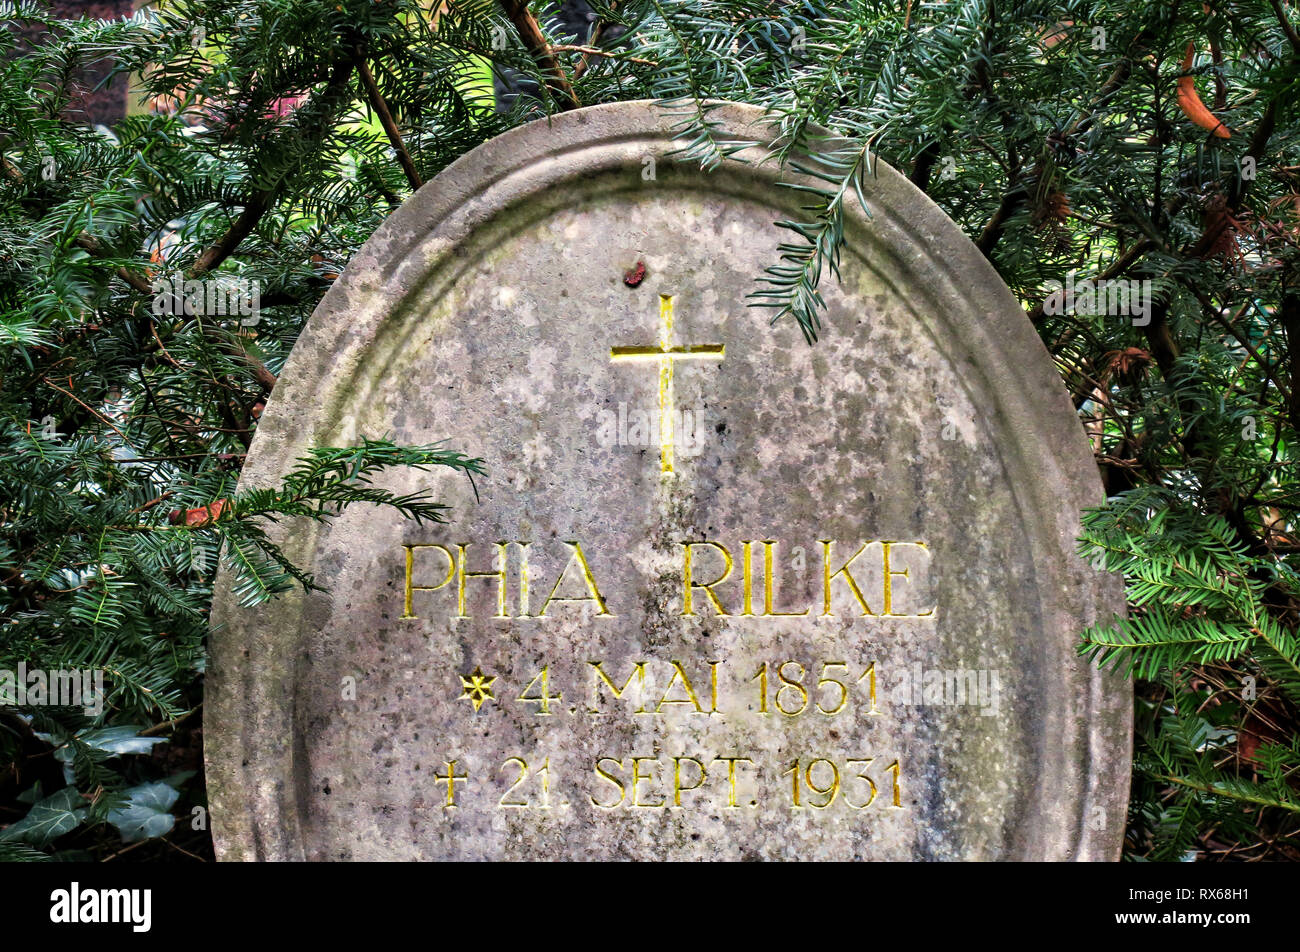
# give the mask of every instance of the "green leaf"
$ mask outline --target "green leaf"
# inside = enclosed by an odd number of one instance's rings
[[[143,728],[139,726],[125,725],[86,731],[76,735],[76,739],[87,747],[113,755],[130,754],[148,754],[156,744],[165,742],[166,738],[144,737],[138,735]],[[64,745],[55,750],[55,758],[64,763],[70,763],[74,756],[74,748],[70,745]]]
[[[152,782],[129,788],[125,793],[127,797],[126,805],[110,811],[106,820],[120,832],[123,842],[133,842],[163,836],[173,828],[176,819],[169,811],[179,797],[179,793],[171,786],[163,782]]]
[[[64,788],[53,795],[35,804],[26,816],[0,832],[0,840],[24,842],[36,846],[45,846],[57,838],[77,828],[87,814],[84,800],[74,786]]]

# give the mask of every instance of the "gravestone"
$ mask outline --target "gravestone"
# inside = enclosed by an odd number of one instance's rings
[[[1118,584],[1075,554],[1080,509],[1103,498],[1088,444],[1048,356],[1013,296],[958,228],[897,172],[877,162],[864,190],[872,215],[850,210],[842,283],[827,282],[824,338],[808,347],[791,320],[773,326],[745,301],[801,201],[759,144],[712,172],[672,161],[674,117],[646,102],[579,110],[507,133],[456,162],[399,209],[353,259],[305,328],[265,412],[244,473],[244,486],[274,486],[310,446],[352,444],[363,435],[448,445],[485,460],[487,478],[406,470],[385,475],[385,486],[408,493],[428,486],[451,508],[446,525],[419,526],[390,512],[355,506],[331,524],[296,523],[278,530],[286,551],[330,590],[242,610],[223,580],[215,608],[205,727],[214,837],[221,859],[1116,859],[1123,831],[1131,710],[1127,686],[1076,657],[1077,632],[1123,606]],[[757,109],[727,105],[714,114],[726,138],[763,143],[769,133]]]

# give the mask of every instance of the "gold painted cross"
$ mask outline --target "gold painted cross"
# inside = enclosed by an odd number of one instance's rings
[[[467,773],[456,774],[457,761],[453,761],[444,762],[447,772],[446,776],[435,773],[434,778],[435,783],[447,783],[446,803],[444,809],[456,809],[455,796],[455,784],[459,781],[468,781]]]
[[[673,346],[673,296],[660,294],[661,337],[659,347],[620,346],[611,348],[611,361],[659,361],[659,388],[661,472],[673,473],[674,422],[674,402],[673,369],[674,361],[686,359],[709,359],[722,360],[724,356],[724,344],[713,344]]]

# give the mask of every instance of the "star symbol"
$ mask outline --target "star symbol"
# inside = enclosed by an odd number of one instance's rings
[[[461,675],[460,679],[464,690],[458,699],[467,699],[472,702],[476,713],[487,700],[496,700],[490,687],[497,678],[485,676],[477,665],[473,672],[469,676]]]

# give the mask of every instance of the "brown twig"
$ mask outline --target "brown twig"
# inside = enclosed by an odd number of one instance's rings
[[[502,0],[502,7],[541,71],[548,76],[548,85],[562,110],[579,107],[580,103],[570,82],[560,66],[539,25],[529,10],[526,0]]]
[[[1097,281],[1105,281],[1116,277],[1123,273],[1145,254],[1157,245],[1153,242],[1145,238],[1132,246],[1126,252],[1122,254],[1107,268],[1098,275]],[[1027,314],[1032,323],[1037,324],[1045,317],[1045,302],[1041,302],[1030,310]]]
[[[169,491],[153,499],[130,511],[127,515],[134,515],[151,509],[173,496],[175,494]]]
[[[188,271],[187,278],[197,278],[215,269],[228,258],[254,229],[273,204],[276,190],[273,188],[256,191],[246,202],[241,212],[225,233],[202,253]]]
[[[367,63],[359,54],[356,61],[356,67],[366,91],[368,101],[378,117],[401,166],[412,188],[417,190],[422,186],[423,182],[405,145],[399,129]]]
[[[151,842],[151,839],[143,839],[129,845],[103,858],[100,862],[107,862],[125,854],[143,845]]]
[[[140,732],[139,736],[151,736],[162,732],[168,729],[173,728],[193,715],[203,706],[201,702],[193,708],[175,718],[154,725]]]
[[[43,381],[52,388],[64,394],[72,399],[93,415],[100,419],[106,425],[119,435],[123,441],[129,443],[125,435],[109,419],[86,403],[69,390],[63,388],[54,383],[47,377],[42,377]]]
[[[583,57],[575,66],[572,73],[572,80],[576,82],[586,72],[590,65],[592,53],[584,53]],[[607,21],[601,20],[597,24],[588,40],[592,49],[596,48],[605,31],[609,25]],[[611,3],[610,7],[611,11],[618,5]]]
[[[1203,257],[1218,245],[1225,231],[1235,223],[1235,216],[1241,207],[1249,187],[1250,181],[1238,173],[1229,186],[1224,210],[1226,214],[1210,215],[1207,219],[1207,226],[1199,238],[1183,253],[1186,258]],[[1254,158],[1257,163],[1264,152],[1276,126],[1276,99],[1268,102],[1244,155]]]
[[[242,211],[226,232],[200,255],[188,272],[187,277],[197,278],[217,267],[236,250],[239,245],[254,229],[263,216],[272,208],[281,183],[277,182],[269,188],[256,190],[246,201]],[[355,64],[351,59],[335,65],[325,88],[320,95],[321,99],[327,100],[339,94],[347,87]],[[325,130],[319,130],[317,135],[323,135]]]
[[[172,356],[163,343],[157,332],[157,328],[153,321],[150,321],[150,330],[161,352],[169,363],[174,367],[178,369],[183,369],[182,365]]]
[[[164,844],[197,861],[202,863],[207,861],[203,858],[181,847],[165,837],[161,840]]]
[[[266,394],[271,394],[279,379],[263,363],[252,356],[240,345],[236,345],[228,350],[231,356],[240,359],[248,365],[255,379],[262,388]]]
[[[584,58],[590,56],[597,56],[628,61],[644,65],[655,66],[659,65],[657,61],[647,59],[619,53],[614,51],[602,50],[591,46],[564,44],[556,44],[552,46],[553,51],[572,52],[579,52],[584,54]],[[579,75],[575,66],[574,77]]]
[[[24,177],[21,171],[2,155],[0,155],[0,171],[15,184],[22,184]]]
[[[1300,55],[1300,34],[1290,22],[1280,0],[1269,0],[1283,32],[1295,51]]]
[[[131,272],[124,266],[119,266],[116,273],[131,287],[143,294],[153,295],[152,285],[143,278]],[[109,254],[98,240],[89,234],[81,233],[75,240],[75,244],[95,257],[100,258],[108,258]]]

